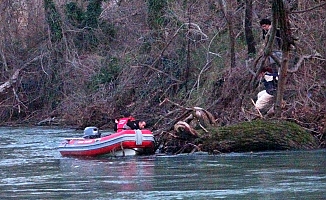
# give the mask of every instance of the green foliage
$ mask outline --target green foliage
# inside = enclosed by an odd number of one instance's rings
[[[80,27],[81,25],[81,24],[85,18],[85,15],[81,8],[79,7],[78,6],[76,2],[69,2],[71,3],[67,3],[65,7],[65,13],[68,19],[71,24],[77,27]]]
[[[99,23],[98,19],[102,11],[101,6],[103,0],[90,0],[88,6],[87,5],[87,10],[85,13],[85,18],[84,23],[83,25],[88,28],[97,28]]]
[[[104,21],[100,22],[99,18],[102,11],[101,5],[104,0],[89,0],[86,12],[81,8],[74,2],[67,3],[65,7],[65,11],[68,21],[74,26],[84,31],[76,33],[76,37],[74,39],[75,45],[80,49],[88,51],[92,51],[96,49],[100,44],[107,45],[116,35],[116,30],[113,24],[109,24]]]
[[[166,20],[166,19],[164,16],[165,11],[167,6],[167,0],[149,0],[147,1],[148,11],[148,24],[154,29],[160,29],[164,24]]]
[[[105,62],[104,66],[100,68],[99,72],[93,76],[89,86],[89,88],[94,89],[98,89],[100,85],[105,85],[110,83],[114,81],[119,74],[120,70],[120,68],[119,63],[117,58],[108,58]]]
[[[110,24],[106,22],[101,22],[100,25],[100,29],[101,29],[103,34],[101,35],[105,36],[100,40],[104,42],[106,41],[110,41],[114,38],[115,38],[117,31],[114,25],[115,24]]]
[[[55,43],[61,40],[63,36],[62,31],[62,23],[60,15],[55,6],[54,2],[51,0],[44,0],[44,4],[46,19],[50,29],[51,35],[51,42]]]
[[[147,54],[151,52],[152,48],[152,46],[150,42],[146,41],[147,42],[143,42],[140,48],[140,52],[144,54]]]
[[[100,41],[98,39],[96,35],[96,32],[93,30],[89,30],[88,32],[84,33],[83,34],[83,38],[84,42],[83,46],[85,49],[86,50],[91,51],[98,46]]]
[[[99,24],[99,17],[102,11],[101,6],[103,0],[90,0],[86,10],[85,12],[79,7],[78,6],[76,2],[70,2],[65,5],[65,13],[70,23],[75,26],[79,28],[84,28],[88,29],[97,28]]]

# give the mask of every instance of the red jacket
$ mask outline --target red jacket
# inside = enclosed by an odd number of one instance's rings
[[[127,124],[129,120],[136,120],[132,117],[127,117],[119,119],[118,123],[117,124],[117,132],[119,132],[125,129],[126,125]]]

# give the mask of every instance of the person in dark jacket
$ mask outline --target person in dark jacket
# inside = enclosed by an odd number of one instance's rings
[[[126,124],[130,129],[135,130],[140,129],[144,129],[146,126],[146,122],[142,120],[135,120],[133,121],[128,121],[128,123]]]
[[[282,58],[282,53],[281,49],[282,47],[282,43],[280,31],[281,30],[277,29],[276,32],[275,40],[272,47],[272,52],[273,56],[275,56],[280,62]],[[260,21],[260,25],[262,29],[263,33],[263,37],[262,37],[264,40],[268,39],[270,35],[270,31],[272,27],[272,25],[271,20],[265,18]],[[269,57],[269,61],[271,65],[275,64],[276,63],[274,59],[271,57]]]

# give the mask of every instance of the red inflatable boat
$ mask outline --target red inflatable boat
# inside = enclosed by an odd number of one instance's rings
[[[84,138],[67,138],[62,142],[58,148],[62,156],[97,156],[105,154],[111,154],[114,156],[118,156],[146,154],[154,154],[154,138],[152,132],[148,130],[125,130],[102,137],[97,128],[95,127],[86,127],[84,131]]]

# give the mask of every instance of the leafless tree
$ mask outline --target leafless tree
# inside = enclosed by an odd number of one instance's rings
[[[282,61],[280,70],[279,77],[276,102],[275,105],[275,112],[276,116],[280,117],[282,109],[281,106],[283,98],[286,81],[287,74],[289,63],[289,55],[291,47],[291,45],[294,45],[294,42],[290,27],[289,18],[289,8],[285,1],[281,0],[275,0],[272,5],[273,19],[275,26],[271,28],[273,29],[271,34],[275,36],[276,28],[277,26],[280,27],[280,31],[282,44]],[[273,42],[273,38],[271,38],[271,43]]]
[[[252,23],[253,7],[252,3],[253,4],[252,0],[246,0],[245,3],[245,23],[244,21],[245,27],[245,33],[247,45],[248,53],[248,57],[253,57],[256,53],[256,45],[252,29]]]

